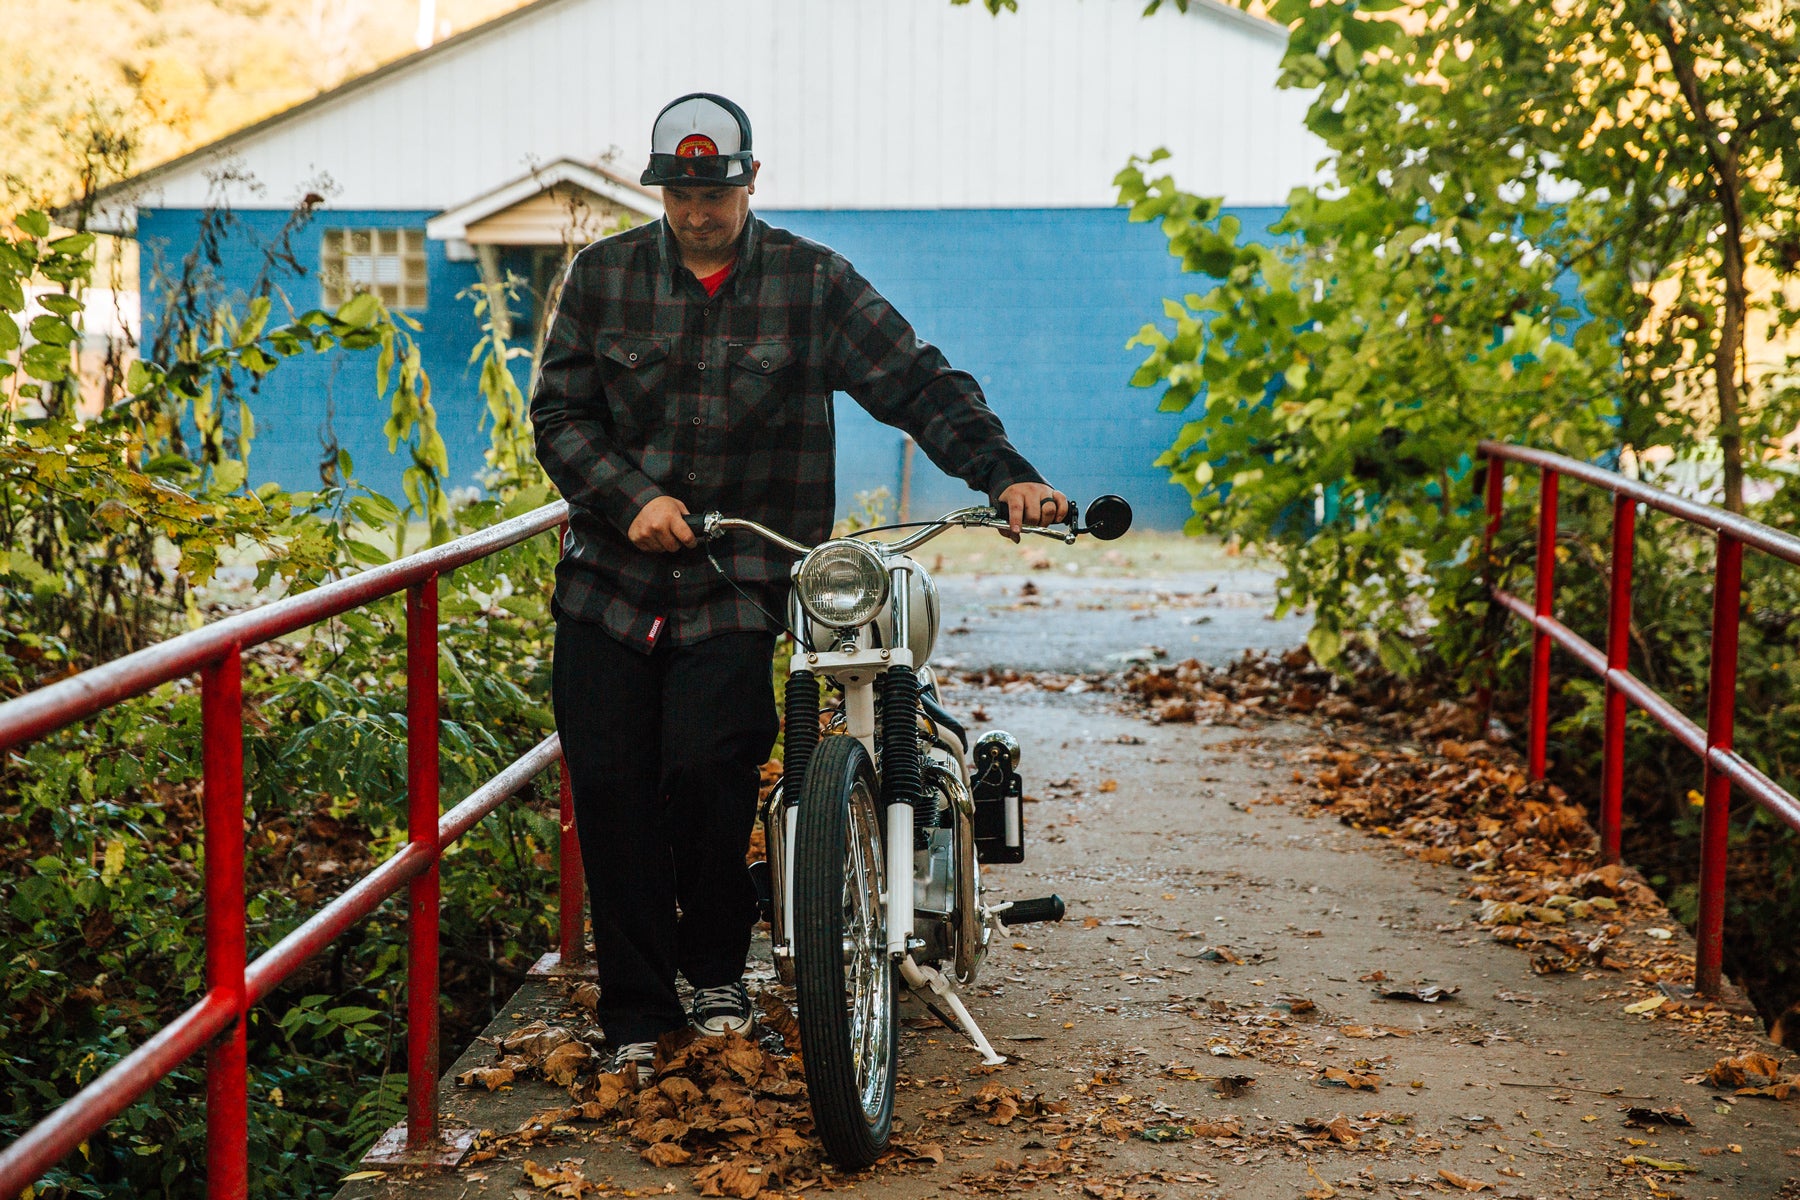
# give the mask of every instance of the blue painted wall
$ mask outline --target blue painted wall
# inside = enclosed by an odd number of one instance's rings
[[[1157,390],[1132,388],[1128,381],[1145,352],[1124,345],[1147,322],[1162,319],[1161,299],[1207,289],[1204,279],[1183,276],[1157,224],[1130,224],[1123,209],[1047,209],[1043,210],[805,211],[763,213],[764,219],[830,245],[845,255],[955,365],[975,374],[1018,448],[1058,487],[1081,502],[1111,491],[1130,500],[1141,528],[1180,528],[1192,511],[1187,492],[1150,464],[1174,439],[1184,417],[1156,411]],[[858,487],[886,486],[898,497],[902,436],[871,420],[853,401],[840,397],[839,507],[844,509]],[[918,517],[973,501],[967,486],[938,472],[921,453],[915,459],[911,512]],[[1234,209],[1248,237],[1263,240],[1281,209]]]
[[[1183,417],[1155,411],[1155,392],[1127,384],[1143,353],[1124,344],[1147,321],[1160,319],[1162,297],[1206,290],[1203,279],[1182,275],[1156,225],[1131,225],[1119,208],[1040,210],[814,211],[763,212],[763,218],[842,251],[955,364],[977,376],[1020,449],[1059,487],[1079,500],[1114,491],[1131,500],[1143,527],[1178,528],[1190,512],[1187,494],[1150,463],[1174,439]],[[327,417],[364,481],[397,497],[400,462],[389,457],[381,430],[387,407],[372,398],[372,356],[334,355],[283,364],[253,402],[258,428],[251,458],[251,483],[273,480],[291,488],[315,488]],[[430,293],[419,338],[457,484],[471,481],[482,462],[484,409],[468,359],[479,333],[470,302],[455,297],[478,278],[475,264],[446,261],[441,243],[428,242]],[[899,496],[902,436],[870,419],[853,401],[840,396],[838,507],[846,511],[858,491],[884,486]],[[195,239],[199,212],[139,210],[147,315],[158,308],[150,276],[156,259],[176,263]],[[256,244],[277,234],[287,213],[247,211],[220,276],[228,292],[249,288],[263,262]],[[323,212],[292,239],[301,262],[316,270],[320,228],[423,226],[428,212]],[[915,459],[911,509],[916,517],[970,502],[974,497],[961,482],[941,474],[921,453]],[[317,278],[283,281],[296,312],[319,304]],[[1280,211],[1275,209],[1237,209],[1248,237],[1263,238]]]
[[[272,480],[291,490],[315,490],[321,485],[318,465],[327,445],[327,428],[352,456],[357,479],[403,503],[400,475],[410,460],[404,454],[390,455],[383,429],[390,408],[374,391],[375,352],[304,355],[281,363],[250,401],[257,428],[251,446],[249,483],[253,486]],[[456,296],[480,278],[475,262],[448,262],[441,242],[427,241],[427,307],[403,310],[423,326],[413,334],[432,385],[432,399],[449,456],[453,486],[472,484],[489,441],[481,423],[486,411],[469,356],[481,332],[470,301]],[[324,228],[422,228],[433,212],[323,210],[289,238],[295,257],[310,274],[279,273],[271,325],[322,305],[317,271]],[[200,211],[139,209],[140,284],[145,314],[144,346],[152,346],[168,291],[157,282],[158,271],[174,274],[198,236]],[[240,304],[264,268],[265,251],[289,220],[288,211],[239,210],[215,275],[223,294]]]

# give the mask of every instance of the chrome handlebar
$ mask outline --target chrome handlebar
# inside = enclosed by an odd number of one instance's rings
[[[802,556],[810,552],[810,547],[786,537],[756,522],[744,519],[723,517],[718,511],[712,511],[703,515],[689,514],[684,518],[691,531],[703,542],[715,540],[731,529],[742,529],[756,534],[776,545]]]
[[[996,506],[982,505],[956,510],[938,519],[926,528],[891,542],[876,542],[885,553],[905,554],[952,528],[990,528],[1005,530],[1010,528],[1008,519],[996,515]],[[715,540],[729,530],[738,529],[753,533],[782,548],[803,556],[813,549],[756,522],[739,518],[730,518],[714,511],[703,514],[689,514],[684,518],[691,531],[703,542]],[[1049,537],[1071,545],[1077,537],[1077,508],[1072,502],[1065,529],[1040,526],[1022,526],[1020,532]]]

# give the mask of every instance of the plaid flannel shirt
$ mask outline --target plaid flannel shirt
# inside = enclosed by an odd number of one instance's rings
[[[1010,443],[972,375],[952,368],[841,255],[750,215],[731,275],[713,298],[684,265],[663,220],[604,239],[583,250],[571,264],[546,341],[531,406],[539,462],[572,509],[555,591],[559,612],[601,625],[621,641],[647,654],[663,641],[685,646],[722,633],[770,629],[770,621],[711,566],[703,552],[647,553],[632,547],[625,534],[642,507],[664,494],[680,499],[693,514],[712,510],[753,520],[810,546],[829,537],[835,501],[833,391],[845,391],[878,419],[908,432],[939,467],[992,498],[1014,483],[1043,480]],[[783,614],[793,556],[741,530],[711,545],[726,573],[774,614]]]

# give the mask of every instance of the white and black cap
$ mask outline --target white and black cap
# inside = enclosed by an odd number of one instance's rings
[[[748,186],[753,180],[750,120],[740,107],[724,97],[708,93],[691,93],[676,99],[662,109],[653,126],[650,161],[639,182],[645,185],[695,184]]]

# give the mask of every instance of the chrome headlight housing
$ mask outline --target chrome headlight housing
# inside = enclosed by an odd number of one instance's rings
[[[796,592],[807,613],[822,624],[835,628],[853,628],[867,623],[877,615],[888,601],[891,583],[887,565],[876,550],[861,542],[848,539],[826,541],[810,551],[800,563],[795,580]]]

